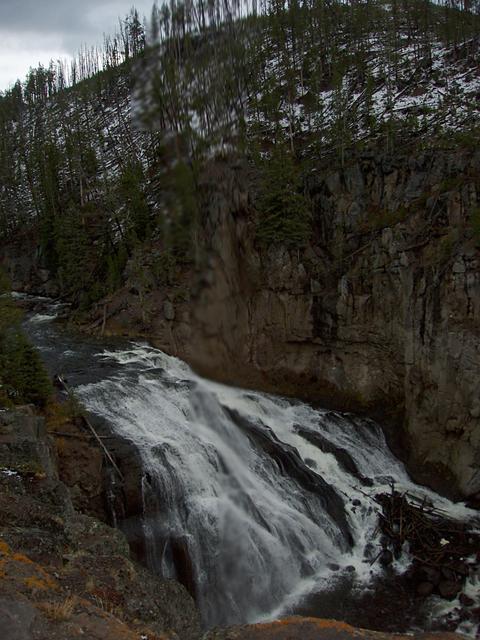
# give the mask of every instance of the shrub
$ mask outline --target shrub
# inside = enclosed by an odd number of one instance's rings
[[[3,391],[14,403],[32,403],[43,407],[52,393],[52,386],[38,353],[18,327],[14,327],[0,336],[0,379]]]

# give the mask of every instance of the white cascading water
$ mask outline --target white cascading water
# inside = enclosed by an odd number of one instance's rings
[[[162,575],[181,578],[192,585],[206,626],[270,619],[300,609],[312,594],[319,594],[323,603],[333,594],[335,616],[335,601],[346,579],[359,595],[369,589],[383,570],[375,560],[380,549],[377,532],[378,506],[370,497],[389,490],[393,481],[396,488],[431,501],[454,519],[476,522],[479,514],[413,483],[387,446],[379,425],[353,415],[315,409],[305,404],[270,395],[227,387],[197,377],[186,364],[147,345],[114,341],[107,351],[105,339],[88,338],[63,329],[51,321],[62,311],[62,305],[40,301],[42,312],[29,317],[24,328],[39,350],[51,374],[66,373],[72,387],[92,414],[108,422],[112,431],[131,442],[142,458],[143,537],[148,565]],[[433,621],[462,606],[458,599],[449,602],[432,595],[427,612]],[[480,575],[472,573],[464,591],[475,602],[480,598]],[[402,572],[410,562],[407,552],[393,565],[393,572]],[[458,629],[476,638],[476,625],[462,621]],[[317,613],[318,601],[308,610]],[[184,576],[177,574],[183,565]]]
[[[377,504],[368,497],[390,489],[392,480],[398,488],[428,498],[457,518],[470,518],[473,512],[412,483],[401,464],[388,449],[381,429],[372,421],[323,410],[275,396],[223,386],[198,377],[184,363],[144,344],[133,344],[126,350],[102,351],[95,356],[100,362],[115,363],[115,373],[100,381],[78,386],[76,391],[89,411],[105,419],[117,433],[135,443],[143,461],[144,531],[148,561],[154,570],[173,578],[175,548],[185,549],[191,564],[197,599],[206,625],[253,621],[279,615],[310,591],[326,589],[345,572],[353,573],[359,587],[368,583],[380,569],[377,562],[372,565],[372,544],[377,524]],[[396,571],[405,568],[396,563]]]

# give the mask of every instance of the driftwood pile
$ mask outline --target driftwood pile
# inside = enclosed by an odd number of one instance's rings
[[[410,572],[413,587],[420,598],[436,594],[451,601],[459,596],[461,606],[479,608],[480,604],[462,592],[467,579],[480,573],[480,534],[474,531],[475,527],[470,523],[454,521],[444,512],[426,501],[405,493],[400,493],[392,487],[391,493],[379,494],[375,499],[382,508],[380,516],[379,527],[382,533],[382,550],[377,558],[383,565],[387,565],[407,551],[413,560]]]

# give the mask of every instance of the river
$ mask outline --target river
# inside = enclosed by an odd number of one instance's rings
[[[144,343],[92,338],[66,329],[55,320],[60,307],[49,303],[25,321],[25,330],[40,352],[51,374],[62,373],[89,413],[138,449],[143,467],[142,489],[145,506],[143,525],[149,568],[166,577],[177,577],[172,542],[182,540],[193,566],[197,602],[206,626],[258,621],[297,611],[344,617],[347,604],[365,595],[384,575],[385,570],[375,558],[381,548],[377,533],[378,505],[371,499],[376,493],[390,491],[392,481],[397,488],[431,500],[455,518],[466,519],[473,515],[463,504],[456,504],[411,481],[402,463],[390,452],[381,429],[375,422],[352,415],[314,408],[302,402],[248,390],[229,387],[198,377],[185,363]],[[391,582],[402,575],[408,565],[408,549],[388,570]],[[432,602],[429,615],[443,615],[456,604]]]

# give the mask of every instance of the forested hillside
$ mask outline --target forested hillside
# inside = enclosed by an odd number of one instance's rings
[[[19,82],[0,99],[0,231],[4,240],[34,228],[43,265],[56,280],[59,292],[83,309],[122,286],[127,261],[134,270],[141,245],[154,241],[153,277],[161,283],[177,265],[199,258],[194,248],[199,202],[199,177],[209,158],[219,154],[245,156],[256,175],[256,211],[259,242],[304,247],[312,234],[312,210],[305,183],[323,165],[344,165],[367,148],[393,152],[472,144],[478,131],[480,85],[478,40],[479,18],[472,7],[442,6],[423,1],[348,3],[315,1],[285,5],[272,2],[259,8],[230,5],[173,5],[153,12],[149,46],[145,51],[145,30],[134,10],[121,24],[120,34],[106,39],[103,49],[84,50],[68,69],[59,63],[31,71],[25,82]],[[132,126],[132,103],[135,107],[136,128]]]

